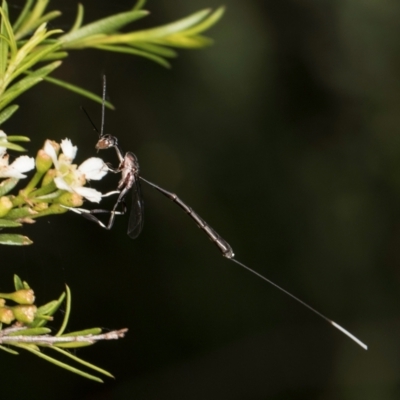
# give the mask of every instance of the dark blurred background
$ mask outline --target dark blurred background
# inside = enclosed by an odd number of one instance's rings
[[[117,136],[123,149],[138,155],[142,176],[178,194],[232,244],[238,259],[276,282],[350,330],[371,347],[367,353],[298,303],[224,258],[181,210],[154,190],[143,185],[146,208],[144,231],[135,242],[126,235],[127,217],[120,217],[109,232],[74,214],[38,220],[34,226],[23,227],[35,244],[25,249],[1,247],[1,291],[11,290],[13,273],[17,273],[35,289],[39,304],[57,298],[67,282],[73,291],[70,331],[99,325],[107,329],[130,328],[126,339],[79,350],[77,355],[112,372],[117,377],[100,386],[25,353],[17,357],[2,353],[2,399],[107,399],[268,400],[400,399],[400,365],[399,252],[400,232],[400,46],[399,1],[225,0],[227,12],[221,22],[206,34],[217,41],[213,47],[198,51],[180,51],[170,71],[142,58],[90,50],[71,52],[55,76],[101,94],[101,75],[106,72],[108,97],[118,109],[106,112],[106,132]],[[8,133],[32,136],[31,151],[36,151],[47,137],[59,141],[67,136],[79,147],[77,163],[95,154],[96,135],[78,106],[83,105],[99,126],[101,106],[44,82],[18,99],[22,109],[2,127]],[[176,20],[198,10],[221,5],[220,0],[148,1],[149,17],[134,24],[130,29],[150,27]],[[84,1],[86,22],[130,9],[132,1]],[[52,0],[51,7],[65,13],[52,26],[68,29],[74,20],[76,3]],[[115,187],[116,176],[106,178],[102,191]],[[116,165],[113,150],[100,155]]]

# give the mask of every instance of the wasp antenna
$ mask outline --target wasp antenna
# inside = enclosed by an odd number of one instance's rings
[[[92,120],[89,115],[85,108],[82,106],[80,106],[81,111],[83,111],[89,120],[95,132],[97,132],[99,135],[99,132],[97,128]]]
[[[100,137],[102,137],[104,133],[104,128],[105,110],[105,106],[106,88],[106,76],[104,73],[103,78],[103,84],[102,103],[102,109],[101,124]]]

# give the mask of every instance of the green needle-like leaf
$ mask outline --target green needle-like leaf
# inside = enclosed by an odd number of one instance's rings
[[[136,11],[142,9],[144,6],[146,2],[146,0],[138,0],[134,7],[133,7],[132,11]]]
[[[61,80],[51,77],[47,76],[43,78],[46,81],[54,84],[64,88],[65,89],[69,90],[82,96],[90,99],[100,104],[102,104],[102,98],[95,94],[87,90],[81,88],[77,86]],[[116,108],[110,102],[106,101],[105,104],[106,107],[113,110]]]
[[[17,32],[19,27],[25,20],[30,10],[34,0],[26,0],[24,7],[22,10],[13,26],[13,30],[16,32]]]
[[[10,43],[10,41],[7,36],[6,36],[2,34],[0,34],[0,40],[5,40],[9,45]]]
[[[16,37],[19,39],[21,38],[35,29],[42,23],[41,19],[49,0],[36,0],[35,4],[32,10],[28,9],[28,11],[25,16],[16,33]]]
[[[172,49],[159,45],[151,43],[139,43],[129,44],[128,42],[128,45],[138,49],[141,50],[158,55],[162,57],[174,58],[178,55],[176,51]]]
[[[14,274],[14,283],[15,289],[16,291],[24,289],[24,286],[22,281],[18,275]]]
[[[47,303],[37,309],[37,313],[43,315],[51,315],[54,313],[50,313],[53,308],[56,308],[58,304],[58,300],[54,300]]]
[[[0,33],[4,36],[8,38],[8,41],[1,40],[1,47],[2,55],[6,54],[5,55],[5,60],[0,60],[2,65],[4,61],[7,62],[8,46],[10,46],[12,56],[16,55],[17,50],[17,46],[13,30],[8,18],[7,3],[3,0],[3,7],[0,7],[1,23],[1,28]],[[5,69],[1,69],[2,73],[6,70]]]
[[[9,353],[13,355],[19,355],[19,353],[14,350],[11,349],[4,346],[0,345],[0,349]]]
[[[70,337],[73,336],[77,336],[94,335],[101,334],[102,330],[101,328],[89,328],[91,329],[87,329],[79,331],[71,332],[65,334],[59,335],[62,336],[66,336]]]
[[[105,43],[130,42],[150,42],[155,39],[159,39],[185,30],[200,22],[202,20],[210,13],[210,9],[206,9],[195,13],[187,17],[169,24],[164,25],[159,27],[135,32],[127,34],[117,35],[109,37]]]
[[[41,17],[45,10],[50,0],[37,0],[35,5],[32,11],[30,18],[32,21],[36,21]]]
[[[29,56],[25,58],[24,62],[19,65],[19,66],[11,76],[10,80],[14,79],[18,76],[32,67],[32,66],[41,61],[49,54],[55,51],[60,47],[60,43],[54,43],[56,44],[44,46],[41,50],[38,50],[34,52]],[[55,30],[48,32],[44,35],[44,38],[56,33],[60,31]]]
[[[83,360],[77,357],[69,352],[64,350],[57,347],[54,347],[53,349],[72,359],[77,362],[85,366],[105,375],[111,378],[115,377],[107,371],[94,365]]]
[[[11,345],[21,348],[25,350],[31,350],[35,351],[40,352],[40,349],[36,344],[30,343],[7,342]]]
[[[36,21],[35,26],[37,26],[41,24],[46,22],[46,23],[58,17],[62,14],[60,11],[53,11],[47,14],[46,14]]]
[[[30,138],[26,136],[14,135],[9,135],[11,136],[7,136],[7,140],[10,141],[15,141],[30,142]]]
[[[4,13],[3,13],[1,18],[0,29],[0,75],[1,79],[4,75],[5,70],[6,72],[7,64],[8,50],[9,46],[11,43],[6,32]]]
[[[8,178],[10,179],[3,180],[0,184],[0,197],[5,195],[11,191],[16,185],[19,181],[18,179],[14,178]]]
[[[14,208],[9,211],[5,217],[4,215],[4,219],[7,219],[12,220],[22,218],[31,217],[37,214],[37,212],[32,210],[30,207],[21,207],[17,208]]]
[[[174,34],[176,35],[171,35],[158,41],[159,43],[175,47],[188,48],[200,48],[212,45],[213,44],[213,40],[203,36],[198,35],[192,36],[185,36],[182,34]]]
[[[82,27],[77,30],[64,35],[59,38],[62,43],[64,48],[71,48],[78,42],[82,41],[87,38],[99,34],[104,35],[104,34],[116,31],[127,24],[144,17],[148,15],[148,11],[131,11],[114,15],[89,24]]]
[[[180,32],[186,36],[190,36],[195,35],[204,31],[208,29],[212,26],[216,24],[222,17],[225,12],[225,7],[219,7],[219,8],[201,22],[190,28],[182,32]]]
[[[21,282],[23,283],[23,288],[26,289],[30,289],[30,288],[29,284],[25,281]]]
[[[5,147],[5,148],[13,150],[22,152],[27,151],[27,150],[22,147],[18,145],[13,143],[0,140],[0,147]]]
[[[2,108],[21,94],[33,86],[42,81],[45,76],[50,73],[61,65],[61,61],[55,61],[33,72],[29,72],[28,76],[20,80],[15,84],[8,89],[2,97],[0,101],[0,110]]]
[[[61,336],[65,330],[67,326],[71,310],[71,292],[67,284],[66,287],[66,305],[64,317],[62,325],[59,330],[55,336]]]
[[[42,327],[38,328],[33,328],[21,330],[14,332],[8,334],[8,336],[20,336],[18,335],[25,336],[35,336],[42,335],[46,334],[51,333],[51,329]]]
[[[22,224],[18,222],[10,220],[0,219],[0,228],[7,228],[18,227],[22,226]]]
[[[68,32],[70,33],[74,32],[80,28],[82,24],[84,15],[84,8],[82,4],[78,3],[78,7],[77,14],[75,21],[70,31]]]
[[[54,313],[54,311],[52,312],[53,309],[57,309],[59,304],[60,303],[56,300],[54,300],[38,308],[37,313],[41,315],[53,315]],[[31,324],[30,326],[32,326]]]
[[[8,119],[18,110],[19,106],[17,105],[12,105],[0,112],[0,125],[2,124]]]
[[[64,300],[65,296],[65,292],[63,292],[59,299],[56,301],[52,301],[38,308],[37,312],[39,315],[43,315],[52,316],[59,308]],[[36,319],[31,325],[30,323],[30,327],[37,327],[44,326],[47,322],[46,320],[42,319]]]
[[[77,348],[88,347],[94,344],[86,341],[74,341],[72,342],[58,343],[53,346],[53,348],[56,347],[60,349],[62,348],[65,349],[73,349]]]
[[[33,243],[28,237],[22,235],[16,234],[0,234],[0,244],[7,245],[13,245],[20,246],[29,245]]]
[[[150,59],[167,68],[170,68],[170,63],[161,57],[158,56],[145,51],[135,49],[131,47],[122,46],[108,45],[97,45],[99,46],[94,46],[95,48],[105,50],[116,52],[124,53],[142,56],[142,57]]]
[[[24,92],[43,80],[41,77],[27,77],[29,78],[25,78],[18,82],[9,89],[2,97],[0,101],[0,110],[2,109],[11,102],[17,97]],[[7,147],[10,148],[12,147]]]
[[[43,57],[41,61],[48,61],[59,60],[68,57],[68,52],[62,51],[57,51],[52,53],[51,53]]]
[[[69,371],[77,374],[89,379],[96,381],[100,383],[104,382],[99,378],[93,375],[87,373],[71,366],[55,359],[32,348],[28,346],[20,344],[13,344],[16,346],[20,348],[22,348],[34,354],[39,357],[44,359],[52,363]]]

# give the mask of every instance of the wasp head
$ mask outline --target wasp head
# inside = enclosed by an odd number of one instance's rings
[[[111,135],[107,134],[102,136],[101,136],[95,147],[96,147],[97,150],[106,149],[118,146],[118,142],[116,137],[115,137]]]

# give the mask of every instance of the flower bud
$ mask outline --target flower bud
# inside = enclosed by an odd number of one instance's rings
[[[27,324],[32,323],[35,317],[37,311],[37,307],[34,305],[16,305],[18,306],[10,307],[15,317],[16,320],[24,324]]]
[[[83,204],[83,200],[81,196],[75,193],[65,192],[55,200],[58,203],[68,207],[79,207]]]
[[[48,203],[44,203],[45,202],[41,203],[38,203],[34,205],[33,209],[38,212],[40,212],[47,209],[48,207]]]
[[[22,289],[9,294],[4,298],[6,298],[15,302],[19,304],[30,305],[34,303],[35,299],[34,293],[32,289]]]
[[[49,170],[53,163],[51,157],[42,149],[40,149],[37,154],[35,162],[37,171],[43,174],[47,171]]]
[[[11,200],[6,196],[2,196],[4,197],[0,197],[0,217],[2,217],[6,215],[12,208],[13,206]]]
[[[66,208],[59,204],[53,204],[48,208],[48,213],[47,211],[46,215],[55,214],[59,214],[66,213],[68,210],[68,208]]]
[[[53,181],[57,174],[57,172],[55,169],[51,169],[47,171],[47,172],[44,176],[42,180],[41,188],[42,187],[46,186],[49,184]]]
[[[10,324],[15,318],[14,314],[13,314],[12,310],[7,307],[0,307],[0,321],[1,323]]]

